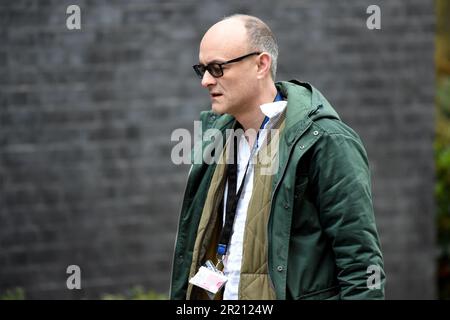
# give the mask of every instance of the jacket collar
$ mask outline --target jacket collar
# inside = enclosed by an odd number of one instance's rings
[[[278,90],[282,93],[283,97],[287,100],[285,132],[284,136],[287,144],[290,145],[299,138],[312,122],[321,118],[327,118],[340,119],[337,113],[323,95],[317,89],[307,82],[301,82],[296,80],[278,82],[275,84]],[[205,129],[214,127],[220,130],[231,128],[234,122],[234,117],[227,114],[219,116],[209,111],[202,113],[202,121],[206,120]]]
[[[337,113],[323,95],[315,88],[307,82],[301,82],[297,80],[291,80],[288,82],[277,82],[276,85],[288,102],[287,107],[285,134],[285,138],[288,145],[292,144],[296,140],[297,140],[313,121],[322,118],[331,118],[340,119]]]

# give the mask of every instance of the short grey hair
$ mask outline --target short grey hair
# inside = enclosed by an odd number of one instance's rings
[[[224,18],[223,20],[231,19],[235,18],[240,19],[244,22],[250,44],[251,49],[266,52],[270,55],[272,60],[270,69],[272,78],[275,82],[277,67],[278,51],[278,47],[276,39],[273,33],[266,23],[256,17],[248,15],[240,14],[235,14]]]

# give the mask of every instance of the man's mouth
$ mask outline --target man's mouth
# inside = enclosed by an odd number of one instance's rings
[[[213,98],[215,98],[221,96],[223,95],[220,93],[210,93],[210,96]]]

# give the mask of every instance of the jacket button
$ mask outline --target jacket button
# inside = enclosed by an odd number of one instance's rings
[[[316,130],[316,131],[313,132],[313,135],[316,136],[320,133]]]
[[[277,271],[281,272],[282,270],[283,272],[283,266],[279,265],[278,267],[277,265]]]
[[[305,147],[306,146],[302,145],[301,144],[300,149],[304,149]]]
[[[284,206],[285,209],[289,209],[289,204],[285,203]]]

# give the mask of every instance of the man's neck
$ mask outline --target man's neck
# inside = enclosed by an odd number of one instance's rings
[[[237,117],[236,116],[236,120],[240,123],[243,128],[244,131],[248,131],[248,130],[252,129],[257,131],[260,127],[263,121],[265,116],[258,106],[258,109],[255,108],[255,109],[248,112]]]
[[[247,109],[247,112],[240,114],[235,116],[236,120],[241,124],[245,133],[245,136],[250,146],[253,146],[256,140],[258,130],[260,129],[265,116],[261,110],[260,106],[263,104],[273,102],[276,96],[277,91],[275,86],[273,82],[266,90],[261,90],[264,94],[259,97],[258,101],[256,101],[252,108]]]
[[[251,108],[247,109],[246,112],[235,116],[236,120],[240,123],[245,131],[252,129],[258,132],[265,117],[265,116],[259,107],[263,104],[273,102],[276,96],[277,92],[275,85],[273,83],[270,87],[265,90],[261,90],[266,94],[260,96]]]

